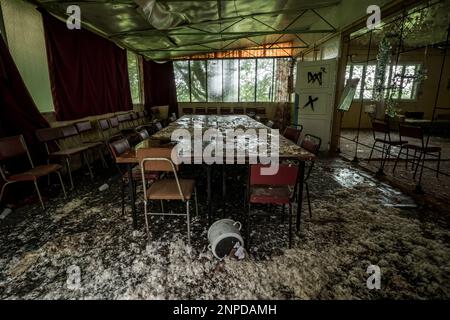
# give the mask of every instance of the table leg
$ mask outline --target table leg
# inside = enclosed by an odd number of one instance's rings
[[[137,213],[135,201],[134,186],[134,184],[132,172],[133,166],[132,164],[128,164],[127,167],[129,183],[129,192],[131,200],[132,213],[133,225],[134,230],[138,230],[137,219]]]
[[[226,182],[227,178],[226,173],[226,164],[222,165],[222,218],[225,218],[226,201],[226,197],[227,189]]]
[[[207,202],[208,218],[208,222],[210,226],[212,222],[212,198],[211,183],[212,175],[211,170],[212,172],[212,165],[208,165],[206,166],[207,174]]]
[[[303,195],[304,186],[305,168],[305,161],[300,161],[299,167],[300,171],[298,196],[297,205],[297,215],[296,224],[297,232],[301,231],[300,230],[301,216],[302,209]]]

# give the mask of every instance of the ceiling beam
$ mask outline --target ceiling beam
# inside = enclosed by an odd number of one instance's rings
[[[235,22],[236,20],[269,15],[293,13],[306,10],[313,9],[318,9],[322,8],[336,5],[342,2],[340,0],[332,0],[321,3],[309,5],[303,5],[293,8],[288,9],[276,10],[268,12],[257,12],[249,14],[243,15],[239,15],[232,17],[225,17],[221,19],[198,22],[190,24],[181,25],[171,29],[159,30],[167,32],[172,30],[176,30],[183,29],[190,26],[196,27],[200,28],[206,24],[218,24],[230,22]],[[117,37],[123,35],[123,34],[130,35],[134,33],[139,33],[149,31],[158,30],[154,28],[145,28],[143,29],[138,29],[125,31],[118,33],[110,35],[110,37]]]

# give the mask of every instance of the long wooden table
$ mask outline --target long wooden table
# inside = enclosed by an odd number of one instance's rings
[[[150,148],[157,146],[164,145],[171,142],[176,143],[180,141],[172,141],[172,135],[176,129],[185,129],[192,134],[192,139],[194,139],[194,131],[199,129],[203,132],[211,128],[217,129],[220,132],[225,133],[227,129],[241,129],[245,131],[249,129],[263,129],[272,130],[263,124],[247,116],[236,116],[232,115],[228,116],[207,116],[193,115],[191,116],[184,116],[152,136],[151,139],[142,142],[137,145],[135,149]],[[297,232],[300,228],[301,212],[303,193],[303,187],[305,167],[305,161],[315,160],[315,156],[289,140],[280,135],[279,138],[279,156],[280,160],[287,159],[297,160],[299,162],[300,170],[298,198],[297,223]],[[237,152],[237,149],[245,151],[247,164],[254,151],[259,149],[261,141],[256,140],[241,140],[237,139],[234,145]],[[206,165],[207,187],[207,196],[208,216],[210,223],[212,218],[212,191],[211,187],[212,171],[213,165],[208,165],[202,161],[201,164]],[[127,164],[131,174],[132,165],[137,163],[136,157],[132,152],[118,159],[118,163],[122,161]],[[132,197],[133,219],[135,228],[137,227],[136,220],[137,217],[133,193]],[[186,158],[194,159],[194,148],[192,148],[192,154],[186,155]],[[265,147],[270,153],[270,140]],[[221,166],[225,170],[225,164],[215,164]],[[130,190],[133,190],[134,186],[130,185]],[[225,157],[226,152],[222,153]],[[129,179],[132,185],[132,179]]]

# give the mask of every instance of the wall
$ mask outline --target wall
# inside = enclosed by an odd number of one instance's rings
[[[442,51],[435,49],[428,49],[425,55],[425,48],[402,54],[398,63],[421,63],[423,68],[428,70],[427,77],[418,88],[418,95],[417,100],[411,101],[401,101],[398,106],[401,110],[401,113],[418,111],[419,112],[424,112],[424,119],[431,120],[437,92],[437,86],[442,65],[443,55]],[[438,107],[450,107],[450,92],[447,88],[450,78],[450,52],[447,52],[447,56],[441,85],[439,93]],[[363,104],[360,100],[353,103],[348,113],[346,113],[343,119],[342,128],[358,128],[359,111],[362,105],[374,104],[369,101],[364,101]],[[349,50],[353,60],[356,63],[367,60],[367,49],[354,49]],[[361,128],[370,128],[370,119],[363,111],[361,119]],[[437,114],[450,114],[450,110],[437,110]],[[370,55],[371,60],[376,57],[376,48]],[[370,63],[377,63],[375,61]]]
[[[23,79],[38,108],[42,112],[54,111],[49,75],[45,44],[45,40],[41,14],[36,10],[34,6],[22,0],[0,0],[1,6],[9,49]]]

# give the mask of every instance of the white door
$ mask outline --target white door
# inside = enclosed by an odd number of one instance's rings
[[[297,71],[296,87],[295,91],[298,96],[297,115],[298,116],[297,123],[303,125],[303,134],[311,134],[320,137],[322,140],[321,150],[325,151],[329,149],[331,139],[335,89],[336,83],[336,71],[337,59],[327,60],[309,62],[298,62]]]

